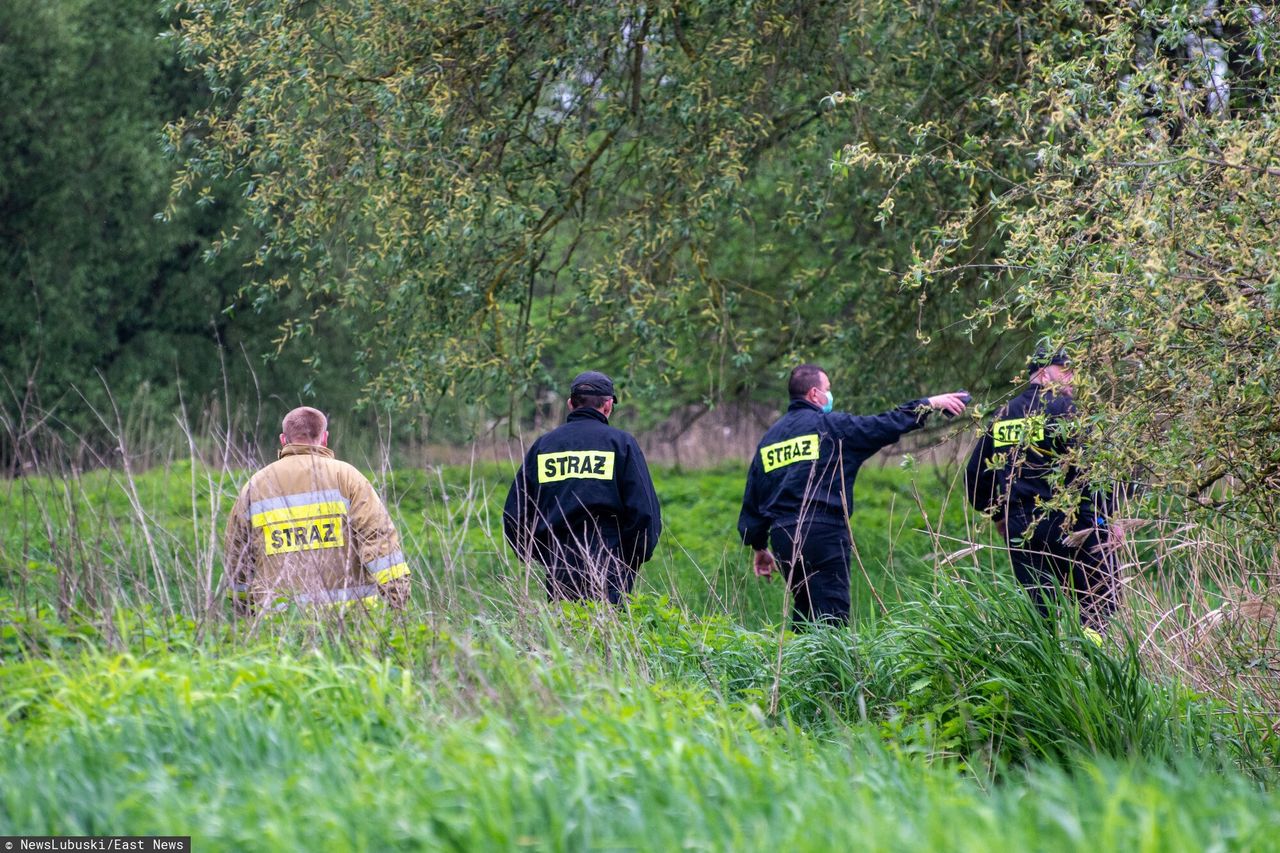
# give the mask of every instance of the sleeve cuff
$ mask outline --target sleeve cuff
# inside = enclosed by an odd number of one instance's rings
[[[385,584],[398,578],[407,576],[411,573],[402,552],[397,551],[366,563],[364,567],[378,584]]]

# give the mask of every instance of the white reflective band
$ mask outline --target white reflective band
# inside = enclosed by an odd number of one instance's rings
[[[326,489],[322,492],[302,492],[295,494],[286,494],[282,497],[264,498],[260,501],[253,501],[244,516],[257,528],[272,521],[284,521],[314,517],[324,515],[346,515],[352,504],[336,489]]]
[[[308,607],[344,609],[361,602],[366,608],[381,606],[381,599],[377,585],[369,584],[360,586],[333,590],[323,590],[316,593],[301,593],[290,596],[281,596],[262,608],[267,613],[284,613],[292,607]]]
[[[365,564],[364,568],[371,573],[375,573],[391,567],[397,564],[406,562],[402,551],[396,551],[386,556],[375,559]]]
[[[293,602],[299,604],[331,604],[365,598],[378,594],[378,586],[373,583],[359,586],[333,590],[324,590],[314,593],[299,593],[290,597]]]

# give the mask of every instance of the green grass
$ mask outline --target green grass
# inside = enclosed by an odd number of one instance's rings
[[[111,576],[112,585],[128,588],[154,586],[154,574],[205,572],[213,583],[221,573],[218,555],[223,523],[245,472],[224,473],[179,461],[131,482],[117,471],[95,471],[72,482],[42,479],[19,480],[0,487],[0,511],[16,521],[0,535],[0,567],[12,588],[53,581],[54,565],[101,563]],[[398,471],[380,481],[403,539],[434,606],[472,612],[540,592],[541,579],[516,564],[501,535],[501,508],[514,471],[509,464],[487,463],[468,468]],[[778,623],[785,612],[781,582],[759,582],[750,571],[751,552],[737,541],[736,524],[746,471],[739,465],[694,472],[656,468],[654,482],[663,507],[664,533],[653,560],[641,572],[637,589],[666,595],[698,614],[726,614],[753,628]],[[930,531],[946,536],[969,536],[961,497],[933,472],[866,466],[859,476],[851,525],[858,556],[853,573],[853,610],[862,618],[901,598],[910,583],[932,575],[935,544]]]
[[[785,611],[781,583],[758,582],[751,573],[751,552],[738,542],[736,527],[745,477],[745,466],[729,465],[693,472],[655,468],[654,483],[663,509],[664,533],[653,560],[641,571],[638,590],[666,595],[694,612],[726,614],[753,628],[778,623]],[[398,471],[386,482],[388,492],[399,509],[400,530],[417,545],[428,565],[445,568],[445,583],[501,598],[508,585],[537,590],[540,580],[520,578],[501,536],[501,508],[513,473],[510,465],[490,464],[434,472]],[[930,534],[969,536],[960,493],[947,494],[948,485],[931,470],[920,472],[869,465],[858,476],[851,527],[859,558],[853,574],[853,611],[864,617],[880,611],[880,604],[899,600],[911,582],[930,576],[936,542]],[[457,565],[460,577],[449,571]]]
[[[335,650],[295,653],[259,646],[230,652],[188,647],[139,656],[98,653],[6,666],[5,735],[0,749],[0,833],[192,833],[201,848],[278,849],[425,847],[432,849],[778,849],[1073,849],[1101,845],[1106,849],[1267,849],[1280,826],[1273,797],[1236,774],[1205,773],[1203,765],[1104,759],[1075,765],[1070,772],[1041,764],[994,781],[929,756],[921,740],[883,739],[867,728],[779,725],[749,699],[729,700],[678,676],[649,676],[562,641],[564,623],[519,637],[483,628],[465,638],[424,640],[408,661]],[[572,613],[566,625],[592,621],[591,613]]]
[[[239,478],[180,462],[127,483],[108,471],[66,481],[34,478],[9,484],[0,504],[10,521],[0,538],[0,834],[193,834],[200,849],[808,849],[1280,849],[1273,770],[1280,759],[1269,719],[1148,673],[1136,641],[1118,630],[1101,649],[1081,638],[1069,614],[1047,623],[1031,609],[996,550],[939,562],[966,530],[966,515],[932,470],[868,469],[860,476],[853,528],[865,574],[855,566],[860,617],[852,629],[782,633],[782,589],[750,577],[749,554],[734,538],[742,471],[654,472],[667,523],[662,548],[643,574],[642,592],[629,609],[544,605],[539,584],[509,558],[497,525],[510,467],[397,472],[385,483],[421,585],[408,612],[335,627],[282,618],[249,633],[206,596],[219,579],[216,530]]]

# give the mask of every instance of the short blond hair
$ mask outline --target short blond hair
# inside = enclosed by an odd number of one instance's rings
[[[282,422],[282,432],[287,443],[298,443],[317,444],[327,430],[327,417],[320,411],[312,407],[302,406],[294,409],[287,413]]]

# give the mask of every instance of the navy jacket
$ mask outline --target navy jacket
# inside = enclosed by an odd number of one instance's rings
[[[793,399],[786,413],[767,431],[751,461],[738,526],[743,543],[760,551],[767,547],[771,527],[793,528],[801,524],[846,525],[853,504],[852,495],[857,471],[864,461],[905,434],[921,426],[929,411],[926,399],[912,401],[879,415],[860,416],[839,412],[826,414],[805,399]]]
[[[569,413],[566,423],[537,439],[530,448],[509,492],[504,509],[504,531],[507,541],[520,556],[548,566],[574,562],[574,555],[607,548],[633,570],[651,558],[661,531],[660,509],[644,456],[632,435],[608,425],[607,417],[592,408],[579,408]]]
[[[1001,490],[1002,471],[995,463],[996,450],[994,442],[994,423],[999,422],[1006,417],[1006,409],[1002,408],[996,415],[991,426],[982,432],[971,451],[966,464],[965,475],[966,494],[971,505],[980,512],[989,512],[995,521],[1003,520],[1004,515],[1004,496]]]
[[[1051,500],[1054,490],[1053,475],[1063,463],[1060,457],[1074,445],[1076,439],[1067,432],[1077,411],[1072,398],[1032,382],[1026,390],[1009,402],[1007,409],[991,426],[992,453],[1005,456],[999,482],[999,494],[1008,501],[1007,513],[1026,517],[1036,514],[1039,503]],[[1097,511],[1106,512],[1106,501],[1085,494],[1079,507],[1082,520],[1092,524]],[[1070,485],[1077,475],[1073,467],[1063,472],[1062,485]]]

